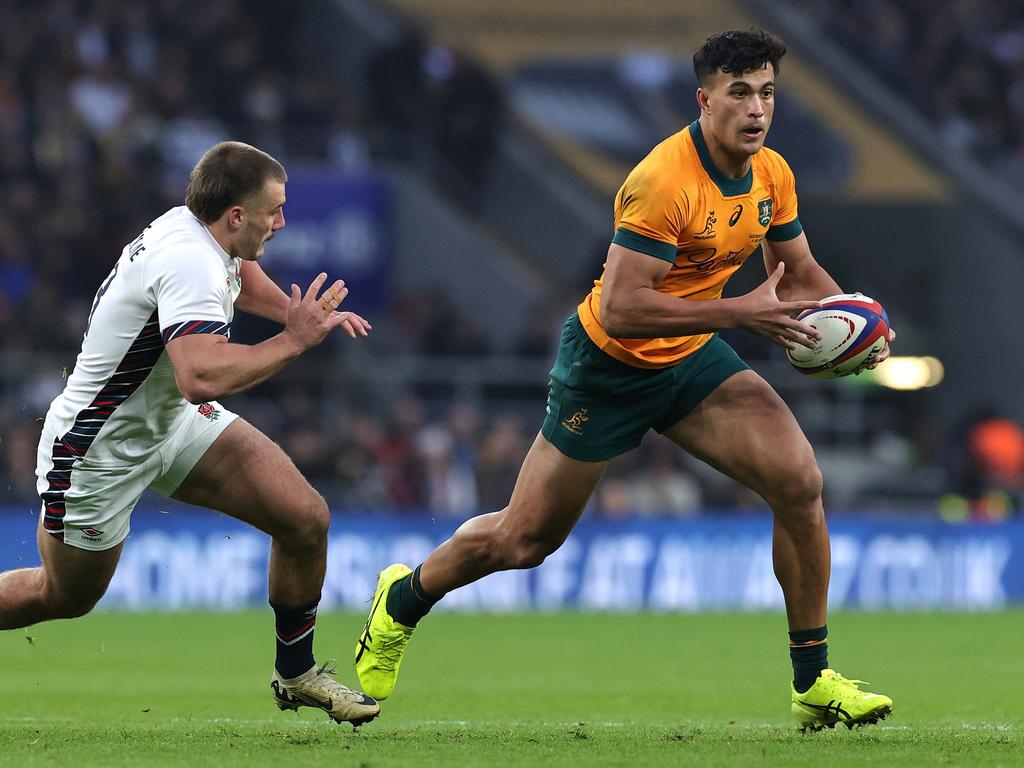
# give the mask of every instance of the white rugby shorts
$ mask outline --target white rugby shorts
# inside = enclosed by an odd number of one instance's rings
[[[155,445],[136,463],[116,462],[104,457],[101,437],[83,457],[75,457],[63,443],[50,419],[45,424],[37,452],[37,490],[43,501],[40,520],[45,531],[69,545],[88,550],[100,551],[114,547],[125,539],[130,530],[129,519],[133,509],[146,489],[151,488],[166,496],[172,495],[216,439],[237,416],[216,402],[188,406],[178,423],[164,441]]]

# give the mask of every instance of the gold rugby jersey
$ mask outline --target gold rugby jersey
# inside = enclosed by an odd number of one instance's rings
[[[615,197],[613,243],[670,262],[674,266],[654,289],[685,300],[718,300],[729,277],[753,254],[760,254],[762,240],[787,241],[801,234],[793,173],[781,155],[765,146],[753,156],[750,171],[740,179],[728,178],[714,165],[697,120],[690,126],[660,143],[630,173]],[[598,347],[622,362],[641,368],[670,367],[700,349],[714,334],[646,339],[613,339],[606,334],[600,320],[601,278],[577,309],[583,326]]]

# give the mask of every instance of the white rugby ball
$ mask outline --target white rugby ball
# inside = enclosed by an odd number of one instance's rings
[[[856,372],[871,357],[879,353],[885,346],[889,333],[889,320],[884,308],[876,301],[861,294],[842,294],[823,298],[821,307],[803,312],[798,319],[822,332],[822,339],[811,349],[798,344],[794,350],[787,350],[788,361],[803,374],[817,378],[836,378]]]

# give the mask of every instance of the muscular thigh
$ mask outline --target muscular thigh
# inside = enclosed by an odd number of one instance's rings
[[[304,509],[319,496],[280,447],[256,428],[239,418],[230,424],[211,446],[172,495],[175,499],[194,505],[214,509],[246,522],[272,535],[288,530],[297,510]]]
[[[591,462],[578,460],[565,455],[542,435],[538,435],[524,462],[508,506],[501,516],[500,527],[511,534],[535,541],[544,541],[560,544],[568,535],[580,517],[593,491],[608,465],[608,461]]]
[[[812,449],[790,409],[768,383],[752,370],[745,370],[733,375],[721,384],[684,418],[665,431],[665,435],[693,455],[764,496],[769,493],[772,483],[784,482],[791,473],[807,471],[815,466]]]

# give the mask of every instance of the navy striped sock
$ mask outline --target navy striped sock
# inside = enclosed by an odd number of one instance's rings
[[[317,609],[320,598],[307,604],[296,606],[281,606],[271,603],[275,616],[276,644],[276,668],[281,677],[288,679],[299,676],[314,666],[313,640]]]

